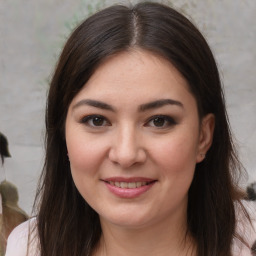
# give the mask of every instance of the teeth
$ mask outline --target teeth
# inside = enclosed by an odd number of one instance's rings
[[[136,182],[136,187],[139,187],[147,185],[147,183],[145,182]]]
[[[120,187],[123,188],[127,188],[128,187],[128,183],[124,182],[120,182]]]
[[[136,183],[135,182],[132,182],[128,183],[128,188],[136,188]]]
[[[116,182],[110,181],[109,180],[109,184],[120,188],[128,188],[130,189],[137,188],[150,184],[147,182],[122,182],[114,181]]]

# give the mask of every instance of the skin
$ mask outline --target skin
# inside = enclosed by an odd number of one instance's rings
[[[142,50],[136,49],[128,52],[124,52],[109,58],[101,64],[86,84],[76,96],[70,104],[66,120],[66,140],[72,175],[75,183],[82,196],[99,215],[102,227],[102,237],[96,255],[183,255],[194,255],[196,246],[189,234],[185,240],[188,190],[192,181],[196,164],[202,161],[211,144],[214,122],[214,117],[210,114],[199,120],[196,101],[194,97],[190,92],[186,81],[170,62],[149,52]],[[110,191],[105,181],[113,179],[128,178],[136,181],[140,177],[154,181],[147,191],[131,198],[121,197]]]

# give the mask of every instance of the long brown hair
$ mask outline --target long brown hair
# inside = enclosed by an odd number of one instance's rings
[[[237,159],[231,137],[222,89],[217,66],[211,51],[205,39],[195,26],[186,18],[178,12],[171,8],[157,3],[140,3],[132,7],[118,5],[107,8],[91,16],[77,27],[68,40],[61,55],[51,82],[48,98],[46,113],[46,152],[45,163],[37,196],[38,214],[38,230],[41,252],[41,256],[71,256],[90,255],[97,244],[101,235],[101,229],[98,215],[83,199],[76,188],[72,179],[67,154],[64,132],[65,120],[70,103],[104,59],[119,52],[126,51],[134,47],[150,51],[163,57],[172,63],[188,82],[192,93],[196,99],[200,118],[209,113],[214,113],[216,122],[212,146],[208,152],[205,160],[201,163],[197,164],[193,181],[189,191],[187,226],[197,244],[197,256],[230,256],[232,240],[235,235],[235,228],[236,224],[234,202],[240,202],[241,194],[238,188],[236,178],[240,171],[240,164]]]

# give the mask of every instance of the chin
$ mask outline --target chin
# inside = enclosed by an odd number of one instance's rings
[[[113,225],[125,228],[133,229],[145,227],[151,223],[150,218],[145,216],[146,215],[137,215],[133,213],[117,213],[116,215],[106,216],[100,216],[100,219],[102,223],[109,223]]]

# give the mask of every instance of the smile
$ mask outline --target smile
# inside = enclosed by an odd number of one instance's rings
[[[116,177],[117,178],[112,178],[104,180],[102,180],[106,185],[106,186],[111,193],[120,198],[125,198],[130,199],[135,198],[140,196],[152,188],[157,181],[157,180],[148,179],[144,178],[132,178],[128,179],[124,178],[120,178]]]
[[[140,187],[148,185],[153,182],[155,181],[147,182],[124,182],[114,181],[116,182],[112,181],[105,181],[109,184],[116,187],[128,189],[140,188]]]

